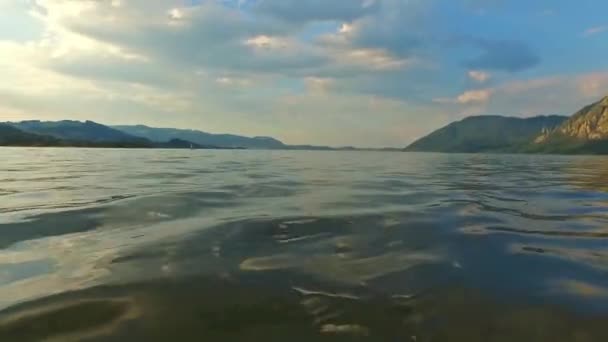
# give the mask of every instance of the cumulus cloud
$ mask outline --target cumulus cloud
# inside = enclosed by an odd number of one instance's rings
[[[121,123],[116,120],[187,127],[255,135],[275,135],[291,142],[341,143],[362,136],[366,126],[377,125],[373,130],[379,139],[367,138],[371,144],[386,145],[382,141],[408,140],[450,118],[452,113],[525,113],[554,111],[566,103],[578,104],[606,91],[606,76],[601,72],[569,77],[549,75],[535,79],[525,79],[532,67],[539,76],[545,73],[537,47],[539,40],[527,39],[490,30],[481,39],[474,21],[482,18],[471,9],[484,8],[499,11],[508,2],[487,0],[457,0],[459,10],[451,22],[441,19],[448,2],[436,0],[206,0],[202,1],[148,0],[0,0],[0,19],[6,19],[6,13],[22,16],[20,23],[36,23],[36,29],[24,34],[7,37],[0,24],[0,55],[10,57],[0,59],[0,71],[6,81],[0,83],[0,100],[3,112],[26,117],[58,118],[69,117]],[[348,120],[350,130],[341,137],[332,137],[330,130],[318,130]],[[294,138],[301,126],[323,135]],[[599,34],[602,27],[590,29],[588,35]],[[589,44],[597,40],[575,38],[578,42]],[[471,23],[454,29],[453,25],[466,20]],[[471,32],[459,32],[460,27],[471,28]],[[424,113],[424,117],[414,118],[416,113]],[[463,85],[463,74],[469,78]],[[543,60],[556,57],[543,55]]]
[[[432,101],[442,104],[459,104],[463,105],[476,104],[482,104],[487,103],[490,99],[494,92],[494,89],[480,89],[476,90],[470,90],[463,93],[454,98],[437,98]]]
[[[354,45],[328,46],[295,38],[299,28],[287,23],[279,23],[267,16],[253,18],[239,11],[211,2],[206,2],[198,6],[183,8],[172,8],[167,1],[165,8],[159,6],[146,10],[146,15],[142,15],[135,3],[130,2],[118,8],[105,4],[96,4],[94,10],[87,8],[81,9],[78,16],[64,17],[59,20],[65,30],[77,35],[112,46],[137,56],[145,56],[166,63],[189,68],[195,67],[233,71],[271,73],[304,77],[325,72],[337,75],[348,69],[352,73],[399,68],[407,65],[403,58],[394,57],[388,50],[358,47]],[[320,3],[304,1],[306,8],[321,10]],[[363,0],[356,8],[370,9],[376,6]],[[279,6],[284,6],[264,1],[258,6]],[[348,1],[335,8],[342,13]],[[57,8],[51,6],[51,11]]]
[[[470,70],[467,74],[469,78],[477,82],[483,83],[487,81],[491,78],[490,74],[486,72],[477,70]]]
[[[491,89],[484,89],[478,90],[468,91],[460,95],[456,99],[458,103],[462,104],[466,104],[482,102],[487,102],[490,98],[493,92]]]

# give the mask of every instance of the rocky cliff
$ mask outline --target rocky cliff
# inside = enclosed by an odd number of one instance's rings
[[[601,100],[582,109],[557,128],[557,133],[583,140],[601,140],[608,139],[608,95]]]
[[[528,148],[530,152],[563,153],[581,153],[608,154],[608,95],[602,99],[594,103],[583,108],[553,130],[546,130],[541,133]]]

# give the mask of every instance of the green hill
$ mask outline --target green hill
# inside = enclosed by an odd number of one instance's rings
[[[146,145],[151,142],[145,139],[131,135],[104,125],[89,121],[82,122],[78,121],[67,120],[52,122],[33,120],[35,121],[25,121],[13,123],[7,123],[23,131],[31,133],[52,136],[63,140],[88,142],[97,143],[125,143]]]
[[[198,149],[205,148],[209,149],[221,147],[201,145],[185,140],[173,139],[163,142],[154,142],[144,138],[135,137],[103,125],[89,121],[84,122],[72,121],[44,122],[38,121],[25,121],[13,123],[0,123],[0,146],[19,146],[72,147],[143,148],[191,148]]]
[[[568,119],[562,116],[541,116],[529,118],[520,118],[488,115],[469,117],[457,122],[452,123],[414,142],[405,149],[407,151],[469,153],[492,152],[516,152],[525,146],[543,130],[552,129]]]
[[[54,146],[60,143],[60,139],[54,138],[54,137],[28,133],[18,129],[10,125],[0,123],[0,146]]]

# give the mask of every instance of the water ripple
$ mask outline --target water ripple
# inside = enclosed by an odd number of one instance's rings
[[[579,320],[578,310],[589,314],[608,314],[606,239],[608,235],[608,158],[590,157],[269,151],[184,151],[168,150],[0,149],[0,185],[0,308],[15,307],[24,320],[0,317],[0,337],[9,336],[22,328],[53,317],[71,317],[89,309],[104,315],[71,328],[76,335],[96,337],[100,331],[128,335],[122,324],[130,312],[134,320],[157,323],[203,327],[214,336],[226,337],[233,319],[250,328],[244,321],[265,312],[273,323],[280,319],[310,339],[386,337],[378,340],[442,340],[490,341],[472,333],[478,331],[511,330],[518,341],[576,340],[569,326],[581,326],[601,337],[593,321]],[[276,308],[256,301],[259,291],[283,296]],[[543,326],[555,323],[562,331],[546,328],[545,335],[525,329],[524,318]],[[32,336],[64,337],[64,333],[32,330]],[[237,303],[254,301],[256,314]],[[510,307],[511,302],[534,307],[530,310]],[[163,312],[162,322],[157,322],[151,312]],[[446,323],[446,317],[462,323],[461,327]],[[298,318],[290,322],[286,307]],[[213,299],[214,310],[202,312]],[[206,326],[191,317],[205,317]],[[48,296],[64,293],[63,300]],[[190,310],[191,301],[200,304]]]

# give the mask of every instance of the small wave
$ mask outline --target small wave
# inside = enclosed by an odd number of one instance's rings
[[[452,200],[448,199],[443,202],[448,203],[462,204],[467,206],[465,211],[462,213],[476,215],[481,212],[485,212],[505,214],[532,220],[539,221],[571,221],[583,219],[606,219],[607,216],[595,214],[570,214],[566,215],[560,214],[551,215],[547,214],[538,214],[518,209],[508,207],[504,207],[492,205],[480,200],[470,200],[458,199]],[[472,210],[471,205],[475,206],[476,210]]]
[[[600,270],[607,271],[608,269],[608,252],[603,250],[601,251],[590,249],[574,248],[556,247],[552,246],[536,245],[514,244],[508,247],[512,253],[523,254],[541,255],[548,257],[553,257],[580,264]]]
[[[84,208],[97,205],[110,203],[125,200],[131,198],[136,197],[136,195],[116,195],[105,198],[102,198],[90,201],[72,202],[67,202],[60,204],[43,204],[31,206],[21,207],[0,208],[0,213],[13,213],[26,211],[43,210],[65,209]]]
[[[131,194],[133,195],[115,195],[105,198],[97,199],[89,201],[71,202],[67,202],[59,204],[44,204],[32,206],[16,207],[4,208],[0,208],[0,213],[11,213],[28,211],[41,210],[69,209],[78,208],[84,208],[97,205],[103,204],[107,204],[124,200],[136,197],[137,195]]]
[[[335,334],[340,335],[345,334],[357,336],[369,336],[370,332],[369,328],[356,324],[345,324],[341,325],[329,324],[324,324],[321,328],[320,332],[326,334]]]
[[[73,180],[81,177],[70,174],[67,175],[57,176],[31,177],[33,178],[12,178],[0,179],[0,183],[3,182],[53,182],[63,180]]]
[[[330,236],[330,234],[328,233],[321,233],[317,234],[311,235],[306,235],[297,237],[289,238],[283,238],[279,237],[277,238],[277,242],[282,244],[286,244],[304,241],[306,240],[310,240],[317,239]]]
[[[555,237],[561,237],[584,238],[608,238],[608,231],[571,231],[549,230],[520,229],[516,228],[490,226],[488,227],[482,227],[479,229],[489,232],[510,233],[528,235],[537,235]]]
[[[308,290],[301,287],[295,287],[295,286],[291,288],[297,292],[301,294],[301,295],[308,296],[312,295],[319,296],[334,298],[348,299],[355,300],[359,300],[361,297],[346,293],[333,293],[321,291],[318,291]]]
[[[440,263],[444,260],[440,255],[427,252],[404,252],[392,252],[379,255],[361,258],[351,257],[345,257],[340,254],[317,255],[304,257],[293,254],[282,254],[249,258],[240,263],[240,270],[254,272],[291,269],[347,284],[361,284],[393,273],[402,272],[419,265]]]

